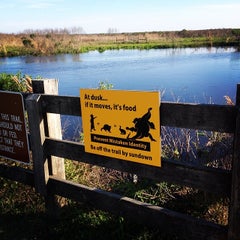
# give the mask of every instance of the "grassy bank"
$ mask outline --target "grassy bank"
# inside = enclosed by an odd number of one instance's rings
[[[34,32],[27,34],[0,34],[0,57],[9,56],[34,55],[48,55],[66,53],[76,54],[96,50],[100,52],[111,49],[153,49],[170,48],[193,47],[211,47],[213,46],[218,47],[233,46],[239,48],[240,44],[240,29],[215,29],[211,30],[186,31],[188,30],[165,32],[150,32],[138,33],[104,34],[59,34],[46,32],[46,34]]]

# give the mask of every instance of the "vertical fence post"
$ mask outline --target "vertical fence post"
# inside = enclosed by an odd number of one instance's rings
[[[236,120],[236,124],[234,138],[234,149],[233,154],[232,173],[231,196],[230,209],[229,218],[228,239],[229,240],[240,240],[240,84],[237,85],[236,103],[237,115]]]
[[[45,134],[50,137],[58,139],[62,139],[62,135],[61,122],[60,115],[49,113],[47,113],[44,120],[45,124]],[[54,95],[58,95],[58,81],[55,79],[45,79],[41,80],[32,80],[33,93],[40,93]],[[65,205],[65,199],[60,197],[55,196],[55,195],[48,191],[45,197],[45,201],[47,212],[50,217],[55,218],[59,215],[57,210],[59,206]],[[64,158],[54,157],[56,156],[51,156],[48,160],[49,174],[60,178],[65,180],[65,171]]]
[[[42,80],[33,80],[32,85],[33,83],[33,92],[36,93],[41,93],[45,94],[58,95],[58,81],[54,79],[44,79]],[[61,122],[60,115],[48,113],[47,116],[46,122],[47,128],[47,132],[46,134],[50,137],[60,139],[62,139],[62,135]],[[50,162],[50,174],[56,176],[60,178],[65,179],[65,172],[64,159],[58,157],[52,156]]]
[[[33,159],[34,173],[35,187],[36,191],[45,196],[47,195],[47,191],[46,186],[49,176],[49,174],[48,163],[45,154],[44,156],[43,145],[45,138],[44,124],[42,110],[40,102],[41,100],[41,96],[39,95],[32,95],[26,99],[26,104],[27,108],[30,132],[31,132],[30,136],[31,142],[32,155]]]

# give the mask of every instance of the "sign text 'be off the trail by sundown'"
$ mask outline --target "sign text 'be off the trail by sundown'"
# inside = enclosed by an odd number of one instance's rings
[[[26,130],[25,117],[23,103],[22,95],[20,93],[0,91],[0,151],[0,156],[10,159],[26,163],[29,163],[29,151],[28,140]]]
[[[160,127],[160,115],[159,111],[160,107],[160,92],[154,92],[129,91],[115,90],[105,90],[81,89],[80,94],[85,150],[87,152],[134,162],[156,166],[161,166],[161,150]]]

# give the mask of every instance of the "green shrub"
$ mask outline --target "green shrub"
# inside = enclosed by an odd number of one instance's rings
[[[24,37],[23,39],[22,37],[22,42],[25,47],[33,47],[32,41],[31,40]]]
[[[22,75],[20,72],[16,74],[17,75],[6,73],[0,73],[0,90],[8,91],[23,92],[32,92],[31,82],[31,78],[29,76],[25,75]]]
[[[240,29],[233,29],[232,32],[232,34],[236,36],[240,36]]]
[[[30,38],[34,39],[36,36],[36,34],[32,33],[31,35],[30,33]]]

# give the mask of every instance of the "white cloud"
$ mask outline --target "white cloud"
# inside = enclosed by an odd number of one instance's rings
[[[21,4],[23,4],[25,8],[36,9],[45,9],[53,7],[63,2],[63,0],[51,0],[53,1],[45,0],[37,0],[39,1],[33,0],[20,0],[21,2]]]
[[[226,3],[222,4],[207,4],[202,6],[203,8],[213,10],[233,10],[237,9],[240,10],[240,3],[236,3],[228,4],[230,3]]]

